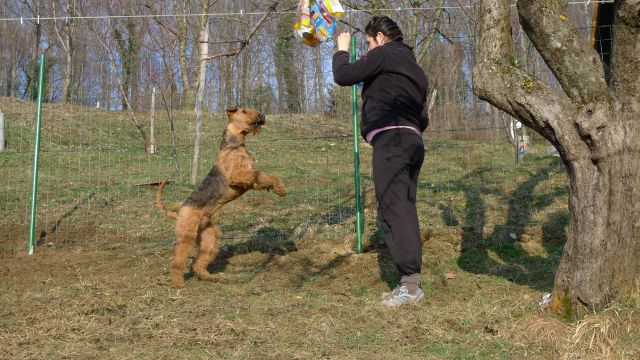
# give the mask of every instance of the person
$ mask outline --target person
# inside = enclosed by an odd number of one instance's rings
[[[337,36],[337,50],[332,59],[332,69],[335,82],[341,86],[348,86],[363,82],[362,99],[361,135],[373,148],[372,162],[375,193],[378,204],[378,217],[388,249],[400,275],[400,284],[391,292],[382,293],[381,304],[391,307],[420,302],[425,298],[421,286],[422,248],[416,204],[417,181],[424,158],[424,146],[421,134],[428,126],[428,117],[424,111],[428,87],[427,76],[418,64],[411,48],[404,43],[402,33],[396,22],[387,16],[374,16],[364,28],[369,49],[368,54],[350,64],[348,51],[352,37],[347,31]]]

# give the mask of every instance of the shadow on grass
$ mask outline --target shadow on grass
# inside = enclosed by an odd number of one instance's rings
[[[555,198],[567,194],[567,188],[555,188],[543,194],[534,194],[536,187],[543,181],[548,179],[552,173],[559,165],[557,160],[550,161],[543,159],[537,159],[537,170],[532,172],[529,179],[520,184],[512,194],[507,194],[499,187],[495,187],[495,169],[485,167],[478,169],[461,179],[448,185],[451,190],[464,193],[467,203],[463,219],[456,219],[449,207],[441,207],[443,217],[450,226],[462,223],[462,235],[461,254],[457,262],[461,269],[474,273],[498,275],[518,284],[529,286],[540,291],[548,290],[553,286],[554,275],[560,259],[566,237],[566,228],[568,224],[568,214],[566,210],[554,211],[542,225],[543,235],[541,246],[546,252],[547,256],[530,254],[515,240],[521,240],[535,213],[552,204]],[[487,194],[508,202],[507,218],[504,224],[494,226],[493,230],[488,234],[483,230],[487,224],[487,205],[484,199]]]
[[[279,256],[283,256],[289,253],[299,251],[294,240],[306,237],[309,228],[314,227],[322,229],[326,226],[332,226],[341,225],[352,219],[355,211],[353,205],[346,205],[342,202],[331,206],[326,211],[310,215],[308,220],[291,229],[284,230],[273,227],[265,227],[252,234],[247,240],[238,239],[230,243],[222,245],[220,251],[216,257],[207,267],[208,271],[212,274],[224,273],[230,263],[230,259],[237,255],[257,252],[268,255],[265,259],[247,271],[255,275],[265,268]],[[345,261],[351,254],[336,256],[318,269],[318,265],[309,258],[301,259],[302,270],[299,281],[301,287],[308,279],[329,274],[332,269],[337,267]],[[189,279],[195,276],[192,270],[185,275],[185,279]],[[249,274],[243,274],[248,276],[245,280],[254,277]]]
[[[400,275],[395,264],[394,263],[388,248],[385,243],[384,233],[382,229],[378,228],[372,233],[369,239],[369,247],[365,248],[364,251],[377,251],[377,259],[380,272],[380,279],[385,282],[390,289],[392,289],[400,283]]]
[[[353,253],[344,253],[336,256],[318,268],[315,262],[311,258],[307,257],[304,258],[300,261],[302,268],[298,274],[296,283],[294,284],[297,288],[304,286],[307,281],[312,280],[318,277],[326,277],[329,279],[335,279],[339,276],[332,272],[332,270],[337,268],[353,255]]]
[[[229,259],[236,255],[257,252],[270,255],[256,268],[260,269],[264,268],[278,256],[281,256],[298,250],[295,243],[291,239],[291,233],[282,231],[271,227],[260,228],[249,240],[232,244],[223,245],[217,257],[208,265],[208,271],[213,274],[224,272],[229,264]],[[194,276],[190,272],[189,277]]]
[[[328,225],[337,225],[342,224],[348,220],[350,220],[355,212],[355,207],[342,204],[332,205],[329,210],[319,215],[319,224]]]

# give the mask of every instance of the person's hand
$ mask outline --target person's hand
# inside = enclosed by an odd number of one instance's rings
[[[349,32],[343,32],[338,35],[337,40],[338,50],[347,51],[349,51],[350,44],[351,40],[351,36]]]

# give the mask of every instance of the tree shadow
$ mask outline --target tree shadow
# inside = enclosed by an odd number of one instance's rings
[[[330,279],[336,278],[337,276],[332,274],[331,270],[337,268],[353,255],[353,253],[344,253],[346,254],[341,254],[328,261],[323,265],[318,268],[311,258],[307,257],[303,258],[300,262],[302,266],[302,270],[297,275],[297,279],[295,283],[295,287],[302,287],[309,280],[321,276],[326,276]]]
[[[451,210],[441,206],[442,214],[449,224],[463,223],[461,253],[457,264],[464,270],[474,273],[501,276],[515,283],[529,286],[538,290],[548,290],[552,285],[555,272],[563,249],[568,221],[567,210],[553,212],[542,225],[543,233],[541,247],[547,255],[530,255],[517,240],[522,240],[526,229],[535,213],[551,205],[555,198],[567,194],[567,188],[555,188],[543,194],[534,195],[534,191],[541,182],[547,179],[557,166],[552,162],[534,173],[511,194],[507,194],[503,191],[492,186],[493,182],[491,178],[495,169],[485,167],[474,171],[458,181],[447,185],[454,191],[464,192],[466,205],[463,221],[456,219]],[[484,199],[484,195],[492,195],[507,202],[508,206],[507,218],[504,224],[494,226],[489,234],[484,231],[487,224],[487,205]]]

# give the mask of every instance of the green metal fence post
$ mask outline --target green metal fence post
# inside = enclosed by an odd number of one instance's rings
[[[360,170],[359,149],[358,113],[357,96],[357,85],[352,85],[352,103],[353,125],[354,155],[354,178],[355,184],[356,218],[356,233],[357,237],[356,246],[356,253],[362,253],[362,238],[363,220],[361,204]],[[351,60],[352,62],[356,61],[356,47],[355,34],[353,34],[351,38]]]
[[[38,89],[37,111],[36,126],[36,133],[34,155],[32,193],[31,209],[30,224],[30,235],[28,248],[29,252],[29,256],[33,254],[35,245],[35,235],[36,215],[37,201],[38,179],[40,144],[40,135],[42,112],[42,104],[44,88],[44,80],[45,56],[41,54],[40,61]]]

